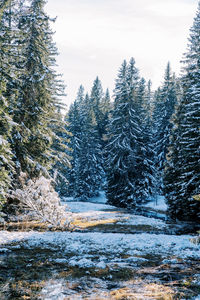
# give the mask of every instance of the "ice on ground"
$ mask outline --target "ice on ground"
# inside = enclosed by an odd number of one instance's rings
[[[4,245],[8,243],[19,241],[23,242],[23,247],[29,248],[38,247],[45,249],[57,249],[63,253],[70,253],[76,257],[79,255],[84,259],[86,254],[97,252],[106,255],[112,255],[115,259],[121,252],[121,254],[125,253],[132,256],[140,254],[143,255],[145,254],[160,255],[164,257],[169,257],[176,256],[185,259],[192,258],[199,259],[200,255],[200,245],[195,245],[189,241],[192,236],[186,235],[179,236],[160,234],[149,234],[145,233],[137,234],[100,233],[98,233],[59,232],[15,232],[1,231],[0,245]]]
[[[146,204],[145,203],[145,207],[151,208],[155,210],[162,211],[167,211],[167,204],[165,202],[165,197],[163,196],[159,196],[161,195],[158,196],[151,201]]]

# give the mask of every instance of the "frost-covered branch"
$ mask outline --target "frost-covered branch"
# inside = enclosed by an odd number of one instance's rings
[[[21,174],[22,189],[17,189],[12,193],[11,198],[19,200],[19,207],[25,211],[26,213],[31,214],[39,219],[44,222],[47,222],[55,226],[61,225],[61,222],[68,224],[67,220],[66,205],[61,205],[60,200],[58,194],[54,189],[52,185],[52,180],[48,179],[43,176],[36,180],[29,180],[25,183],[25,175]]]

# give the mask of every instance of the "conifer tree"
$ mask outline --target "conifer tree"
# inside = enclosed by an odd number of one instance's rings
[[[107,153],[107,194],[108,202],[116,206],[126,207],[132,205],[136,205],[136,198],[134,194],[135,190],[134,179],[136,176],[136,149],[137,139],[135,131],[136,124],[134,119],[135,115],[135,111],[133,105],[133,96],[138,86],[138,71],[135,67],[135,62],[131,59],[130,65],[126,66],[128,62],[124,61],[119,71],[118,77],[116,81],[115,92],[115,102],[110,124],[110,139],[106,149]]]
[[[162,193],[163,185],[163,179],[164,165],[166,161],[166,157],[167,151],[169,144],[169,138],[171,134],[172,125],[171,118],[174,112],[177,101],[177,97],[176,80],[174,76],[171,71],[170,63],[168,63],[166,68],[163,85],[159,88],[155,94],[154,101],[153,123],[154,123],[153,129],[154,131],[155,156],[155,172],[156,170],[155,177],[157,178],[158,184],[157,189],[157,193]]]
[[[19,20],[18,26],[22,34],[20,42],[22,45],[21,59],[20,64],[23,68],[20,73],[20,80],[19,93],[14,112],[14,121],[21,125],[13,131],[13,143],[12,147],[15,155],[15,162],[18,174],[22,171],[26,172],[31,177],[36,177],[41,173],[48,175],[48,169],[50,169],[53,157],[51,146],[54,138],[54,134],[51,126],[58,121],[56,115],[60,107],[58,98],[61,87],[54,70],[55,62],[56,48],[52,40],[52,33],[49,24],[51,20],[44,11],[45,0],[32,0],[30,6],[24,11]]]
[[[72,134],[69,146],[72,150],[72,158],[71,165],[72,167],[69,176],[70,186],[70,190],[75,199],[86,200],[91,197],[97,194],[102,187],[104,176],[101,148],[99,141],[99,137],[94,122],[94,118],[93,111],[90,106],[91,102],[89,98],[88,93],[84,98],[84,90],[81,85],[78,92],[77,98],[74,103],[70,108],[68,115],[68,122],[69,124],[68,129]]]
[[[103,91],[101,82],[98,77],[94,80],[91,93],[89,100],[90,98],[90,106],[93,112],[94,116],[94,121],[96,125],[97,130],[99,135],[99,138],[102,139],[103,131],[102,121],[103,119],[103,114],[101,109],[103,98]]]
[[[68,112],[66,116],[67,126],[67,130],[71,135],[68,140],[68,146],[70,150],[71,148],[71,161],[70,159],[71,166],[70,170],[67,170],[70,172],[66,172],[66,177],[69,183],[68,189],[67,192],[68,192],[70,196],[75,196],[76,192],[79,175],[78,161],[80,145],[81,135],[81,130],[82,130],[80,122],[80,102],[82,103],[84,100],[84,87],[81,85],[78,91],[76,100],[75,100],[73,104],[71,104]]]
[[[110,124],[110,140],[106,148],[107,156],[107,182],[108,180],[107,192],[108,202],[114,205],[124,207],[133,207],[147,201],[152,193],[154,184],[153,175],[153,168],[152,155],[150,145],[150,140],[151,136],[147,130],[148,114],[146,110],[147,104],[147,99],[146,84],[144,79],[140,79],[138,71],[135,65],[135,61],[132,57],[129,64],[124,61],[119,72],[116,82],[114,106]]]
[[[137,95],[136,108],[136,120],[138,124],[138,128],[140,129],[140,133],[137,137],[138,148],[137,159],[137,170],[138,168],[136,195],[137,199],[140,199],[140,202],[144,202],[148,200],[151,196],[155,194],[155,187],[156,183],[154,175],[155,172],[154,161],[153,162],[154,156],[153,143],[152,130],[151,113],[150,108],[151,102],[151,96],[150,83],[146,86],[146,81],[142,78],[139,83]]]
[[[104,96],[101,102],[101,106],[100,107],[102,114],[101,126],[102,130],[101,129],[102,135],[101,142],[103,151],[107,143],[108,129],[109,120],[111,111],[111,101],[110,94],[108,89],[107,88]]]
[[[169,214],[171,218],[182,220],[200,220],[200,207],[198,202],[192,197],[200,193],[200,188],[199,184],[200,180],[200,162],[199,158],[200,132],[200,54],[200,3],[199,3],[197,12],[191,31],[187,53],[183,62],[185,64],[184,69],[185,73],[182,78],[183,95],[177,109],[176,115],[174,119],[174,127],[170,145],[170,150],[168,156],[168,161],[166,165],[165,176],[165,193],[168,205],[169,205]]]
[[[8,97],[7,90],[8,83],[10,79],[10,58],[9,54],[11,45],[10,44],[10,30],[9,17],[8,19],[10,1],[2,1],[0,8],[0,26],[1,30],[0,39],[0,92],[0,209],[1,205],[6,198],[6,193],[10,185],[11,177],[13,172],[12,155],[9,142],[10,138],[10,134],[12,126],[12,121],[11,116],[9,113],[9,101]]]

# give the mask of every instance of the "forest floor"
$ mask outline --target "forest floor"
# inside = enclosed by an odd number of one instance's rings
[[[126,299],[200,299],[200,246],[191,242],[192,234],[180,234],[180,225],[167,223],[164,219],[165,213],[165,206],[159,198],[157,204],[153,203],[146,209],[153,212],[154,217],[148,217],[134,214],[105,204],[102,196],[92,202],[75,202],[71,199],[67,199],[71,211],[68,216],[72,219],[71,232],[67,231],[63,232],[59,231],[33,230],[26,228],[0,231],[0,300],[27,299],[43,299],[47,300],[82,299],[100,300],[107,299],[119,300]]]

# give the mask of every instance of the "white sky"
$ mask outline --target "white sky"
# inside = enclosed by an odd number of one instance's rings
[[[68,96],[64,101],[68,104],[73,101],[76,96],[78,88],[81,83],[89,93],[94,80],[98,75],[102,82],[104,90],[108,87],[111,93],[114,87],[114,83],[119,67],[124,59],[128,60],[133,56],[136,61],[136,65],[139,69],[141,75],[147,80],[151,79],[153,83],[153,88],[157,88],[162,80],[167,61],[170,61],[172,68],[178,75],[180,68],[180,61],[187,46],[187,39],[189,35],[189,29],[192,25],[197,8],[198,0],[49,0],[46,9],[47,13],[52,17],[57,16],[57,20],[53,28],[56,32],[54,38],[60,54],[57,59],[58,67],[59,72],[63,74],[64,81],[67,86],[66,92]]]

